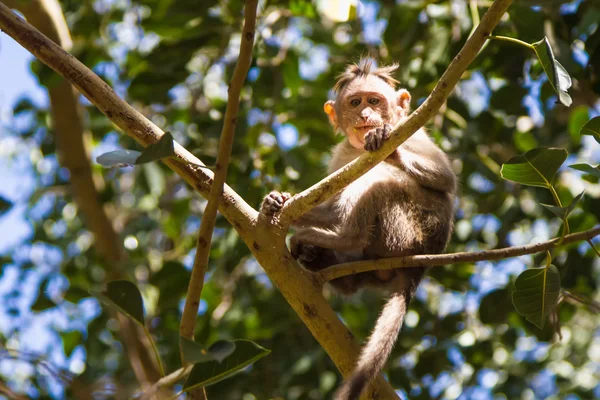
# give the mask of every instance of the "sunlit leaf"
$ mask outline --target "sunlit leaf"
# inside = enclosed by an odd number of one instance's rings
[[[168,132],[166,132],[157,143],[152,144],[147,147],[141,152],[133,150],[116,150],[102,154],[95,159],[100,164],[106,167],[114,167],[143,164],[174,156],[175,154],[173,136]]]
[[[253,342],[246,340],[235,340],[235,351],[234,351],[220,363],[217,361],[203,362],[195,365],[184,385],[183,390],[186,391],[199,386],[207,386],[216,383],[233,375],[270,353],[270,350],[265,349]]]
[[[546,148],[542,147],[528,151],[527,153],[512,158],[502,166],[501,173],[502,178],[516,182],[525,185],[549,188],[556,173],[562,164],[566,159],[568,154],[566,150],[557,148]]]
[[[520,274],[515,283],[515,288],[512,294],[512,300],[516,310],[521,315],[541,329],[544,325],[545,320],[548,314],[554,310],[558,300],[560,289],[560,276],[557,269],[554,265],[550,265],[546,268],[538,268],[525,270]]]
[[[582,198],[584,194],[583,190],[579,195],[575,197],[571,203],[565,207],[553,206],[555,205],[540,204],[549,210],[559,218],[563,220],[566,220],[568,216],[579,202]]]
[[[567,91],[571,86],[572,82],[571,77],[561,64],[555,59],[553,52],[547,37],[544,37],[543,39],[532,44],[539,60],[554,90],[557,94],[560,102],[567,107],[571,105],[572,100]]]
[[[569,167],[577,170],[582,171],[600,178],[600,165],[595,166],[595,167],[585,163],[580,163],[582,164],[578,164],[570,165]]]
[[[117,307],[121,312],[138,322],[143,326],[144,324],[144,317],[143,300],[140,292],[136,285],[129,281],[121,280],[108,282],[106,290],[102,292],[90,291],[92,295],[108,305]]]
[[[600,117],[594,117],[583,126],[581,130],[581,134],[584,135],[589,135],[593,136],[598,143],[600,143]]]
[[[130,150],[117,150],[109,152],[99,155],[96,159],[97,163],[106,167],[118,167],[123,166],[134,165],[142,153],[138,151]]]
[[[317,4],[319,11],[330,20],[338,22],[343,22],[351,20],[356,19],[356,11],[358,0],[319,0]]]

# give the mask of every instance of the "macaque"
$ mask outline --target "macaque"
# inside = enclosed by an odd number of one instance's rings
[[[316,207],[295,221],[296,233],[291,239],[291,254],[307,269],[317,271],[332,265],[352,261],[444,252],[453,227],[453,206],[456,190],[456,179],[447,156],[433,143],[424,130],[419,130],[384,160],[320,206]],[[334,148],[327,172],[331,173],[368,151],[376,151],[390,135],[391,127],[408,116],[411,96],[406,89],[396,90],[397,81],[392,76],[398,65],[376,68],[371,59],[363,59],[357,64],[349,65],[339,77],[334,87],[335,99],[325,102],[324,110],[335,130],[345,135],[345,140]],[[335,395],[335,400],[355,400],[383,368],[392,350],[408,307],[425,272],[425,268],[401,268],[394,270],[378,270],[341,277],[329,283],[343,295],[350,295],[364,287],[375,287],[391,293],[350,377],[345,381]],[[286,193],[271,192],[263,201],[262,212],[268,215],[278,212],[289,197]]]

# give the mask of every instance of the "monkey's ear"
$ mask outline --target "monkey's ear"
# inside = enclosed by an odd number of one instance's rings
[[[411,97],[409,92],[405,89],[400,89],[396,92],[397,96],[397,105],[402,108],[405,112],[407,114],[410,107],[410,105]]]
[[[324,105],[324,110],[325,112],[328,116],[330,123],[335,127],[337,127],[337,118],[335,110],[335,102],[332,100],[328,100]]]

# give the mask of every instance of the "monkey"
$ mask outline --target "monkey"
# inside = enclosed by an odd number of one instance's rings
[[[360,260],[423,254],[441,253],[445,250],[453,228],[454,204],[457,187],[457,180],[447,156],[421,128],[396,149],[383,161],[328,200],[308,212],[292,223],[297,230],[290,240],[290,252],[306,270],[317,271],[336,264]],[[345,135],[345,139],[333,149],[327,173],[334,172],[367,151],[377,151],[389,137],[393,126],[408,116],[411,97],[406,89],[395,89],[399,83],[393,76],[399,65],[376,67],[372,59],[362,59],[358,63],[349,65],[338,77],[333,89],[335,97],[324,104],[324,110],[334,130]],[[335,400],[355,400],[384,367],[399,333],[408,307],[427,268],[416,267],[391,270],[377,270],[340,277],[329,282],[340,294],[351,295],[365,287],[381,289],[391,294],[381,313],[352,373],[335,394]],[[290,197],[288,193],[271,192],[264,200],[261,211],[269,216],[279,212]]]

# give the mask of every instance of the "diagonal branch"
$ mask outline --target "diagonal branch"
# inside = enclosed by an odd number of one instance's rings
[[[549,241],[521,246],[516,246],[478,252],[462,252],[445,254],[425,255],[420,255],[359,261],[348,263],[340,264],[324,269],[316,274],[324,281],[329,281],[344,276],[368,271],[415,267],[428,267],[441,266],[465,262],[474,262],[490,260],[498,260],[541,252],[555,248],[561,238],[556,238]],[[600,235],[600,225],[589,230],[568,235],[565,236],[561,244],[562,245],[584,240],[588,240]]]
[[[193,340],[193,336],[205,274],[207,268],[212,238],[212,234],[216,220],[217,210],[222,194],[228,168],[239,110],[240,94],[242,88],[252,60],[252,53],[255,32],[257,5],[258,0],[247,0],[245,6],[245,19],[240,46],[240,51],[238,59],[228,91],[228,99],[216,162],[214,179],[209,192],[207,206],[203,214],[199,232],[194,263],[188,287],[180,328],[180,336]]]
[[[0,28],[40,60],[62,76],[71,83],[93,104],[115,124],[131,137],[144,146],[157,142],[164,132],[118,96],[111,87],[78,60],[10,10],[7,6],[0,2]],[[213,177],[212,172],[198,167],[202,162],[179,144],[175,143],[176,159],[165,160],[165,164],[181,176],[200,193],[207,197]],[[251,207],[236,193],[229,186],[225,185],[222,201],[218,209],[238,230],[249,232],[251,223],[258,213]]]
[[[283,214],[291,220],[296,219],[313,207],[317,206],[354,181],[387,157],[396,148],[427,123],[437,112],[446,100],[464,72],[478,53],[480,49],[513,0],[495,0],[483,17],[480,23],[448,67],[427,99],[407,118],[394,127],[392,136],[378,151],[365,153],[345,166],[304,191],[295,195],[285,203]]]

